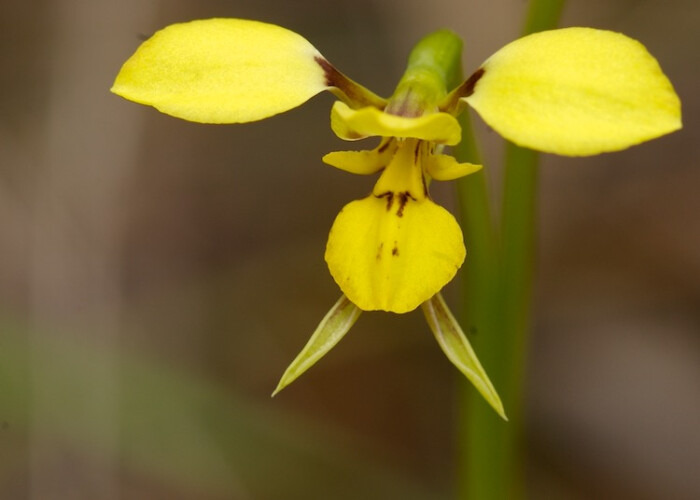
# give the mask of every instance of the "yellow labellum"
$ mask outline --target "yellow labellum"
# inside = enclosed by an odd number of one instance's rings
[[[414,138],[442,144],[455,145],[461,141],[461,128],[456,118],[446,113],[440,112],[428,114],[417,117],[407,117],[386,113],[374,107],[366,107],[356,110],[352,109],[343,102],[336,101],[331,112],[331,127],[338,137],[347,140],[356,140],[371,136],[407,138]]]
[[[345,295],[362,310],[382,310],[400,313],[411,311],[435,294],[452,279],[463,262],[466,252],[460,227],[452,215],[428,198],[422,165],[430,158],[427,143],[415,139],[397,140],[396,153],[383,171],[370,196],[347,204],[336,218],[329,235],[325,256],[331,274]]]
[[[290,109],[300,105],[316,94],[328,88],[324,71],[319,62],[324,60],[320,53],[302,36],[281,27],[255,21],[235,19],[209,19],[168,26],[147,40],[123,66],[112,88],[113,92],[133,101],[153,106],[162,112],[191,121],[207,123],[235,123],[259,120]]]
[[[520,145],[542,151],[574,156],[620,150],[681,128],[679,99],[656,61],[639,42],[618,33],[587,28],[568,28],[533,34],[515,41],[498,51],[482,65],[483,74],[466,100],[488,124],[506,138]]]
[[[337,217],[330,232],[325,255],[331,274],[345,295],[362,310],[382,310],[400,313],[411,311],[434,295],[453,278],[464,259],[466,253],[460,228],[453,216],[443,208],[426,198],[420,201],[371,196],[352,202],[344,207]]]

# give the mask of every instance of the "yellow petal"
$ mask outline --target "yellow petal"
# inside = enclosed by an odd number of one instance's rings
[[[457,119],[446,113],[439,112],[416,117],[408,117],[390,114],[384,112],[374,107],[365,107],[357,110],[352,109],[343,102],[337,101],[332,108],[331,117],[331,127],[338,137],[345,140],[356,140],[371,136],[407,138],[415,138],[448,145],[456,145],[461,139],[461,129]]]
[[[298,34],[280,27],[255,21],[235,19],[211,19],[171,25],[160,31],[141,45],[134,55],[124,64],[112,88],[113,92],[133,101],[153,106],[164,113],[196,122],[211,123],[233,123],[254,121],[294,108],[328,87],[322,62],[327,64],[319,52],[306,40]]]
[[[547,152],[575,156],[619,150],[681,128],[679,99],[656,61],[639,42],[617,33],[587,28],[568,28],[533,34],[513,42],[500,50],[484,63],[482,76],[475,83],[472,94],[466,98],[488,124],[506,138],[522,146]]]
[[[452,279],[463,261],[466,253],[460,228],[452,215],[429,199],[414,200],[404,193],[380,197],[373,195],[346,205],[337,217],[329,235],[325,256],[331,274],[345,295],[362,310],[382,310],[400,313],[411,311],[430,298]]]
[[[469,163],[460,163],[452,156],[441,154],[429,155],[426,163],[427,171],[432,178],[439,181],[444,181],[453,180],[470,174],[480,170],[483,166]]]
[[[356,174],[366,175],[376,173],[387,165],[396,151],[396,142],[392,139],[385,139],[379,146],[373,150],[332,152],[325,155],[322,159],[325,163],[345,171]]]
[[[405,198],[420,202],[428,196],[427,187],[424,177],[422,167],[423,159],[427,156],[426,150],[430,145],[426,142],[413,139],[396,140],[397,146],[395,152],[373,188],[373,194],[378,197]]]

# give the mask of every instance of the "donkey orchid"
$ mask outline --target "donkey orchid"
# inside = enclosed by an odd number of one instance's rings
[[[325,89],[338,97],[331,110],[331,127],[339,138],[350,141],[377,136],[380,144],[372,150],[331,152],[322,158],[325,163],[354,174],[381,174],[369,196],[345,205],[330,230],[325,256],[330,272],[343,294],[283,376],[275,393],[291,382],[330,350],[355,322],[361,311],[381,310],[405,314],[421,305],[429,324],[449,359],[466,375],[500,415],[505,418],[500,399],[439,292],[454,277],[466,255],[462,232],[453,215],[430,199],[428,188],[431,180],[451,180],[477,171],[482,166],[459,162],[442,151],[461,142],[461,129],[456,116],[470,106],[504,138],[525,147],[561,155],[582,156],[620,150],[681,128],[679,99],[656,61],[638,41],[617,33],[587,28],[568,28],[537,33],[514,41],[496,52],[464,82],[455,81],[454,62],[460,60],[461,40],[445,29],[424,37],[411,52],[406,71],[391,98],[383,99],[339,72],[307,39],[282,27],[250,20],[213,19],[170,25],[147,40],[123,66],[111,90],[118,95],[176,117],[200,123],[241,123],[263,119],[298,106]]]

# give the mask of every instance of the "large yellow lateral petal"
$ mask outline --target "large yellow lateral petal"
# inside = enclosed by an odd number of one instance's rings
[[[123,66],[111,91],[133,101],[153,106],[162,112],[191,121],[207,123],[238,123],[262,119],[298,106],[327,87],[324,70],[318,61],[323,61],[321,54],[306,40],[298,34],[278,26],[255,21],[235,19],[207,19],[172,25],[158,32],[140,46],[136,52]]]
[[[456,118],[446,113],[438,112],[416,117],[407,117],[386,113],[374,107],[366,107],[356,110],[351,108],[343,102],[336,101],[331,112],[331,127],[338,137],[345,140],[356,140],[371,136],[407,138],[414,138],[453,146],[461,141],[461,128]]]
[[[671,85],[656,61],[639,42],[618,33],[587,28],[568,28],[537,33],[520,39],[502,48],[484,63],[482,76],[475,84],[473,94],[465,98],[488,124],[506,138],[522,146],[563,155],[580,156],[618,150],[671,132],[681,127],[680,102]]]
[[[374,195],[347,204],[337,217],[329,235],[325,256],[331,274],[345,295],[362,310],[382,310],[400,313],[411,311],[430,298],[452,279],[464,260],[466,253],[460,228],[453,216],[444,209],[426,198],[419,201],[399,195],[379,197]]]

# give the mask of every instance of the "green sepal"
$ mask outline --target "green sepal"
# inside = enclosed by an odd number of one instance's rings
[[[414,47],[409,55],[407,68],[388,103],[385,112],[405,116],[419,116],[437,111],[438,103],[445,98],[447,90],[458,77],[455,76],[461,72],[461,61],[462,40],[454,33],[445,29],[433,32],[421,39]]]
[[[343,295],[322,320],[307,343],[283,374],[272,396],[276,394],[291,383],[313,365],[337,344],[340,340],[350,329],[363,311]]]
[[[503,419],[507,421],[502,402],[479,361],[466,336],[445,303],[439,292],[429,300],[422,304],[422,309],[429,325],[443,351],[451,362],[467,377],[491,406]]]

